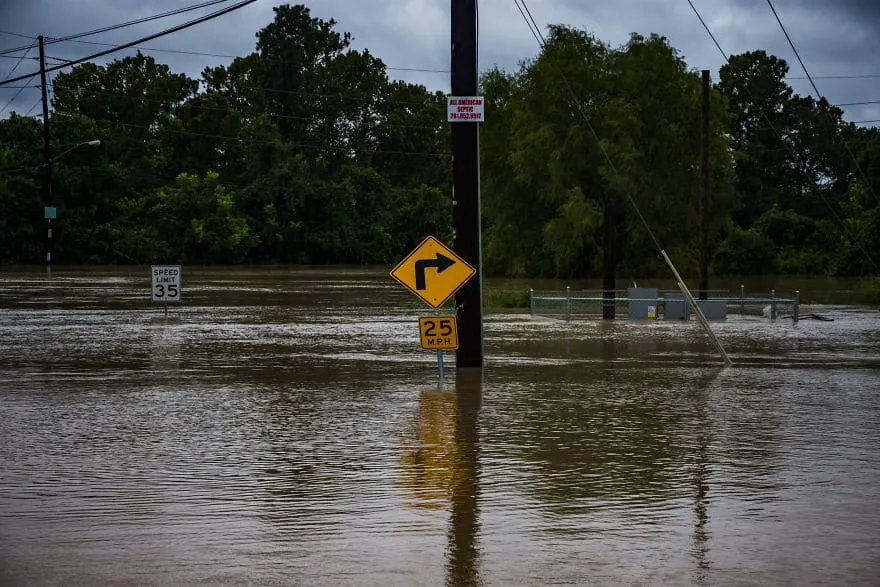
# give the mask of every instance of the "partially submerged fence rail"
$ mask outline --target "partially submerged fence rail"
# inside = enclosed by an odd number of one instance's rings
[[[567,320],[575,318],[603,317],[603,307],[612,302],[616,310],[615,315],[636,319],[690,320],[692,314],[686,300],[678,290],[658,291],[656,296],[630,296],[631,290],[608,290],[614,294],[613,300],[605,295],[605,290],[596,289],[574,290],[568,287],[563,291],[540,291],[530,290],[530,314],[538,316],[544,316]],[[764,317],[773,320],[780,318],[790,318],[796,323],[800,316],[800,293],[796,290],[792,298],[778,297],[775,290],[771,290],[768,295],[747,297],[744,286],[740,286],[739,295],[731,295],[730,290],[707,290],[708,299],[697,301],[708,320],[724,320],[729,315]],[[633,314],[632,310],[634,306],[648,310],[640,316]]]

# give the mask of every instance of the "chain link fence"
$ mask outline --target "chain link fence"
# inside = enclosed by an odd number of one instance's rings
[[[628,318],[631,302],[647,306],[647,319],[689,320],[692,313],[679,290],[659,291],[657,297],[629,297],[629,290],[573,290],[569,286],[563,291],[540,291],[530,290],[530,315],[565,320],[595,318]],[[709,290],[705,301],[698,301],[706,313],[713,316],[715,320],[723,320],[729,315],[761,317],[773,320],[787,318],[797,321],[799,317],[800,296],[797,290],[791,298],[778,297],[774,289],[765,296],[747,297],[742,286],[735,296],[728,290]],[[710,307],[715,309],[710,313],[705,310]]]

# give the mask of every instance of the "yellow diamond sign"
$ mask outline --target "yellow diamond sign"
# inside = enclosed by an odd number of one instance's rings
[[[449,249],[433,236],[429,236],[391,271],[390,275],[427,303],[431,308],[439,308],[469,279],[474,275],[475,269]]]

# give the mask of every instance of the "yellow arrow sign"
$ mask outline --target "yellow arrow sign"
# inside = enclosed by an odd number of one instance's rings
[[[429,236],[420,244],[390,272],[390,275],[433,308],[439,308],[469,279],[475,274],[475,269],[449,249],[433,236]]]

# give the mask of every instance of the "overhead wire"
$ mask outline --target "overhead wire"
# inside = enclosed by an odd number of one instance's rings
[[[674,276],[683,295],[688,302],[726,366],[731,366],[732,363],[722,344],[712,330],[702,310],[693,297],[662,245],[653,232],[627,186],[623,186],[623,192],[667,265]],[[603,145],[595,129],[584,111],[581,103],[564,73],[558,68],[554,67],[564,82],[575,103],[577,109],[584,120],[609,167],[615,176],[621,176],[612,159]],[[546,46],[546,42],[525,0],[514,0],[515,3],[521,3],[525,13],[529,16],[525,20],[530,29],[534,26],[533,34],[540,38],[539,44],[543,50]]]
[[[4,79],[7,79],[13,75],[16,70],[27,56],[30,51],[31,51],[32,47],[23,52],[22,55],[18,59],[16,63],[5,77]]]
[[[140,24],[188,12],[215,5],[228,2],[231,0],[211,0],[197,4],[168,11],[150,16],[137,19],[84,32],[57,38],[46,38],[46,45],[50,44],[108,32],[135,25]],[[24,45],[22,47],[0,50],[0,54],[7,54],[17,52],[24,49]],[[27,47],[32,48],[35,44]]]
[[[176,54],[199,56],[216,57],[230,59],[234,59],[242,57],[238,55],[196,51],[179,49],[174,49],[154,47],[134,46],[130,48],[148,52],[162,52]],[[451,72],[447,69],[426,68],[414,67],[398,67],[385,65],[385,70],[402,71],[436,73],[442,73],[447,74]],[[94,41],[70,40],[69,42],[99,46],[114,46],[114,44]],[[267,58],[261,56],[261,61],[268,62],[275,62],[279,63],[284,60]]]
[[[224,188],[237,188],[242,191],[255,189],[291,192],[300,192],[300,187],[287,184],[268,184],[259,179],[250,183],[244,183],[230,180],[221,176],[215,181],[218,186]],[[85,174],[120,179],[120,174],[112,173],[101,167],[97,167],[90,164],[79,164],[66,162],[63,167],[70,168],[84,169]],[[126,170],[122,178],[123,181],[129,181],[133,178],[141,177],[152,180],[156,179],[154,171],[140,168],[131,168]],[[34,165],[12,169],[0,169],[0,174],[6,174],[23,171],[38,171],[43,165]],[[205,181],[205,177],[200,175],[200,181]],[[160,189],[164,189],[172,186],[166,185]]]
[[[0,34],[4,34],[12,36],[20,37],[21,38],[31,39],[34,37],[31,35],[27,35],[19,33],[7,31],[5,30],[0,30]]]
[[[880,100],[872,100],[870,101],[851,102],[847,103],[837,103],[833,105],[840,106],[846,106],[867,105],[880,104]]]
[[[21,86],[18,90],[0,110],[0,115],[2,115],[6,110],[21,94],[24,90],[34,86],[30,86],[24,85],[26,86]]]
[[[115,46],[109,49],[84,57],[76,59],[64,64],[52,66],[45,69],[46,72],[54,71],[101,57],[133,46],[160,37],[189,28],[240,9],[257,1],[258,0],[243,0],[233,5],[181,24],[135,40],[130,42]],[[0,86],[32,77],[35,73],[25,75],[11,78],[0,82]]]
[[[731,60],[728,54],[722,47],[712,31],[694,4],[692,0],[686,0],[699,21],[723,57],[726,63],[730,64]],[[789,144],[785,141],[783,135],[764,112],[762,116],[769,127],[778,138],[788,152],[793,156],[797,155]],[[820,190],[812,190],[812,193],[818,195],[840,224],[846,231],[846,226],[839,214],[823,195]],[[878,265],[863,247],[860,244],[859,247],[866,259],[878,270],[880,270]],[[754,99],[747,86],[745,91]]]
[[[785,37],[788,42],[812,87],[816,94],[816,98],[820,100],[824,98],[810,74],[806,66],[776,10],[771,0],[766,1]],[[862,169],[857,158],[850,148],[848,143],[845,139],[841,139],[845,149],[853,161],[855,167],[865,184],[865,186],[872,195],[880,207],[880,199],[869,179]],[[838,106],[875,104],[880,103],[880,101],[868,101],[864,102],[855,102],[847,104],[838,104]]]
[[[238,136],[222,135],[177,129],[161,129],[182,135],[248,144],[270,144],[276,141],[268,139],[245,139]],[[335,149],[360,153],[376,153],[381,154],[448,157],[452,153],[446,152],[423,152],[375,149],[356,149],[340,146]],[[156,130],[155,126],[124,123],[108,119],[90,118],[90,120],[107,123],[117,126],[147,130]],[[328,151],[335,150],[332,146],[282,142],[287,146],[298,148]],[[80,116],[80,114],[60,111],[54,111],[55,115],[71,117]]]
[[[880,78],[880,73],[874,74],[834,74],[816,75],[810,76],[814,79],[869,79]],[[806,76],[786,76],[786,79],[795,80],[802,80],[811,79]]]
[[[25,117],[30,116],[34,109],[42,103],[42,98],[39,98],[24,115]]]
[[[609,154],[603,145],[598,135],[575,92],[567,78],[559,68],[554,67],[562,80],[572,98],[573,104],[585,123],[610,169],[617,176],[621,175]],[[530,30],[543,50],[546,46],[546,41],[527,5],[525,0],[513,0]],[[654,233],[634,199],[628,188],[624,187],[623,192],[649,236],[659,252],[663,253],[664,248]]]
[[[288,90],[253,86],[248,88],[257,91],[269,93],[275,93],[319,98],[336,99],[341,101],[358,102],[369,102],[375,100],[376,96],[372,94],[367,94],[361,95],[346,93],[330,93],[312,92],[300,90]],[[399,105],[420,106],[429,105],[430,101],[402,100],[387,100],[382,103],[392,105]],[[87,88],[86,91],[98,94],[116,95],[128,97],[128,95],[119,93],[111,93],[96,91]],[[59,84],[53,80],[53,86],[65,87],[65,84]],[[142,99],[142,96],[129,96],[133,99]],[[76,88],[76,86],[66,86],[69,88]]]

